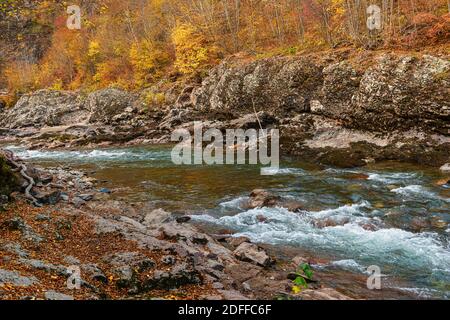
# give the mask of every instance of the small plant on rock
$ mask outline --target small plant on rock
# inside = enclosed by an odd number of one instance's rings
[[[294,273],[298,276],[293,280],[294,285],[292,288],[293,293],[296,294],[300,292],[304,289],[308,289],[308,285],[307,281],[312,279],[313,275],[313,271],[310,265],[306,263],[303,263],[298,266],[296,273]]]

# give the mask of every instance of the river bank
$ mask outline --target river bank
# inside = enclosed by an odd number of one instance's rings
[[[193,254],[196,267],[202,269],[205,262],[197,259],[212,252],[219,256],[224,269],[220,272],[214,269],[215,279],[212,283],[221,282],[226,290],[233,290],[248,298],[274,299],[280,295],[291,299],[312,298],[332,298],[336,293],[326,289],[328,296],[321,294],[323,288],[333,288],[345,297],[358,299],[389,298],[428,298],[445,296],[446,269],[448,237],[448,187],[436,183],[443,180],[445,175],[436,170],[392,164],[352,170],[314,167],[296,162],[284,162],[280,174],[273,177],[261,177],[258,169],[251,166],[238,168],[190,166],[179,168],[170,163],[170,149],[157,147],[141,148],[102,149],[79,151],[44,151],[13,149],[19,155],[54,173],[75,178],[76,182],[64,181],[63,185],[82,186],[66,201],[62,200],[55,208],[70,215],[87,216],[90,225],[103,224],[128,239],[144,246],[157,244],[156,251],[160,251],[159,245],[178,244]],[[294,295],[292,291],[293,282],[288,278],[301,261],[313,266],[315,282],[309,287],[317,290]],[[256,244],[270,259],[277,262],[266,266],[241,261],[234,255],[241,239]],[[373,264],[379,265],[386,274],[381,291],[366,288],[367,274],[365,268]],[[257,197],[252,202],[255,209],[244,204],[252,198],[249,192],[261,186],[269,190],[268,201]],[[168,218],[168,224],[159,221],[152,227],[146,226],[146,220],[160,217]],[[91,201],[72,201],[75,194],[93,194]],[[193,233],[208,239],[208,243],[191,239]],[[98,234],[90,237],[94,242],[99,243]],[[162,236],[168,227],[170,237]],[[180,234],[174,237],[172,227]],[[122,299],[129,295],[122,290]],[[284,211],[283,206],[295,211]],[[59,164],[59,169],[54,168],[55,163]]]
[[[234,238],[229,235],[212,237],[191,224],[189,216],[172,214],[161,209],[154,209],[147,203],[129,203],[110,199],[108,190],[95,191],[92,179],[82,172],[64,169],[35,169],[28,164],[27,172],[32,172],[36,183],[31,193],[42,203],[49,203],[40,209],[24,203],[20,193],[14,193],[10,196],[16,201],[3,207],[0,217],[1,247],[0,263],[0,298],[5,299],[47,299],[51,300],[90,299],[228,299],[273,299],[277,297],[295,299],[351,299],[337,291],[319,284],[316,279],[302,294],[292,295],[292,282],[288,276],[297,270],[295,263],[287,261],[276,263],[262,247],[254,244],[247,238]],[[77,290],[68,287],[74,268],[79,268],[80,286]],[[44,176],[47,181],[45,185],[41,183]],[[297,257],[297,264],[304,260]]]

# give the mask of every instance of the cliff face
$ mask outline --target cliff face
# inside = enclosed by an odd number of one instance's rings
[[[427,55],[419,58],[407,55],[401,56],[385,54],[375,59],[370,67],[364,68],[353,65],[356,61],[346,60],[327,64],[322,61],[317,62],[307,58],[275,58],[258,61],[242,66],[234,66],[226,62],[212,71],[209,77],[205,79],[201,87],[195,90],[192,95],[192,104],[202,110],[220,110],[237,116],[253,112],[253,106],[259,111],[263,110],[281,118],[305,114],[321,115],[327,118],[341,121],[344,127],[372,131],[391,132],[395,130],[406,131],[413,128],[448,135],[450,115],[450,61]]]

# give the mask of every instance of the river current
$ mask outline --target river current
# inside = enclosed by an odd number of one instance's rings
[[[322,262],[312,267],[322,270],[344,270],[362,276],[367,275],[367,267],[375,265],[382,271],[383,286],[406,292],[420,298],[450,298],[450,186],[436,182],[446,177],[434,169],[395,163],[384,163],[357,169],[322,168],[287,158],[283,159],[280,169],[276,175],[266,176],[260,175],[260,167],[251,165],[179,166],[173,164],[170,157],[170,146],[121,148],[75,151],[37,151],[9,146],[18,156],[44,166],[66,166],[88,170],[101,182],[101,186],[115,190],[113,197],[130,201],[151,201],[157,206],[173,212],[188,212],[196,223],[211,230],[230,230],[234,236],[246,236],[259,243],[301,252],[318,258]],[[305,209],[299,213],[293,213],[281,208],[243,209],[241,205],[252,190],[258,188],[266,189],[276,194],[302,202]]]

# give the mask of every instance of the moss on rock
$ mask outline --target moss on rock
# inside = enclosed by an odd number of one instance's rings
[[[16,176],[11,170],[5,159],[1,156],[0,157],[0,195],[5,195],[9,196],[11,192],[17,190],[18,185],[18,181]]]

